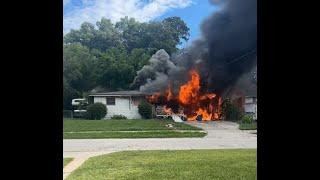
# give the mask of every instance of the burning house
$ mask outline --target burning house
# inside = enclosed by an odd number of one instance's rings
[[[221,115],[221,98],[217,97],[216,94],[208,92],[201,92],[200,80],[200,76],[197,71],[192,69],[189,73],[190,79],[189,81],[179,87],[179,92],[175,95],[172,91],[172,85],[169,84],[168,87],[163,94],[157,92],[147,98],[150,103],[154,104],[158,107],[161,106],[165,115],[170,115],[174,114],[183,117],[187,120],[197,120],[197,118],[201,118],[201,120],[218,120]]]
[[[245,102],[246,92],[239,95],[235,89],[241,89],[238,92],[245,90],[237,85],[242,76],[251,71],[256,65],[257,60],[256,41],[257,20],[256,11],[256,0],[246,0],[242,1],[234,0],[226,0],[224,1],[212,1],[212,3],[219,2],[221,9],[206,19],[201,26],[201,37],[195,41],[181,53],[170,57],[165,50],[161,49],[150,58],[149,64],[144,66],[138,73],[132,84],[132,88],[151,95],[147,97],[148,101],[156,106],[162,107],[164,114],[181,114],[188,120],[202,120],[206,121],[217,120],[221,119],[221,105],[224,98],[229,98],[234,96],[239,96],[243,98],[237,99],[240,107],[244,107]]]
[[[221,105],[225,98],[230,98],[242,108],[250,109],[257,106],[251,106],[247,91],[248,83],[241,83],[243,77],[250,73],[257,63],[257,17],[256,12],[257,0],[221,0],[211,2],[216,3],[221,7],[219,11],[208,17],[201,25],[201,37],[193,41],[191,45],[186,48],[180,53],[174,54],[170,56],[165,50],[161,49],[154,54],[150,59],[148,64],[144,66],[138,72],[131,86],[131,88],[136,90],[136,94],[118,92],[101,94],[92,94],[96,102],[101,101],[107,105],[110,110],[110,115],[118,113],[122,113],[129,118],[139,118],[135,97],[145,98],[156,107],[156,115],[166,117],[170,116],[174,117],[178,116],[190,121],[199,120],[207,121],[220,120],[222,113]],[[122,107],[117,107],[118,102]],[[250,88],[256,92],[254,88]]]

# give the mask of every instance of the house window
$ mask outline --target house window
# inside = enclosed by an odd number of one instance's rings
[[[257,98],[253,98],[253,103],[257,103]]]
[[[138,106],[141,100],[141,98],[137,97],[132,97],[132,101],[133,105]]]
[[[254,102],[254,98],[249,97],[245,99],[245,104],[250,104]]]
[[[106,98],[107,104],[108,105],[115,105],[115,98],[113,97],[108,97]]]

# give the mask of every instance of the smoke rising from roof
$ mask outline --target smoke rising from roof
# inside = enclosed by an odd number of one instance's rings
[[[157,92],[162,91],[167,87],[169,82],[173,83],[174,90],[178,88],[181,84],[186,82],[188,78],[188,70],[195,69],[200,73],[202,82],[202,89],[220,94],[230,87],[234,85],[237,81],[244,73],[249,72],[256,63],[257,19],[256,8],[257,0],[229,0],[221,1],[213,0],[212,3],[219,4],[223,6],[221,10],[213,14],[204,21],[201,26],[201,37],[193,43],[180,54],[171,59],[167,53],[163,50],[159,50],[150,60],[150,64],[145,66],[139,71],[133,83],[133,87],[140,87],[140,91],[151,92]]]

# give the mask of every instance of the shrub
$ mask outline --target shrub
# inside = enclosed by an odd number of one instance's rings
[[[107,109],[105,105],[101,103],[96,103],[89,105],[87,108],[86,118],[88,119],[99,120],[103,118],[104,118],[107,113]]]
[[[242,116],[242,113],[240,109],[235,105],[231,103],[229,99],[227,99],[223,102],[222,106],[222,110],[223,116],[224,116],[226,120],[236,121],[241,120]]]
[[[240,123],[239,125],[239,129],[242,130],[256,130],[257,128],[257,124],[255,123],[246,124],[244,123]]]
[[[113,119],[127,119],[127,117],[123,115],[114,115],[110,118]]]
[[[249,115],[244,115],[241,120],[243,122],[241,123],[247,124],[251,124],[253,121],[253,117]]]
[[[152,105],[145,101],[142,101],[138,106],[139,113],[142,117],[146,119],[150,119],[152,116]]]

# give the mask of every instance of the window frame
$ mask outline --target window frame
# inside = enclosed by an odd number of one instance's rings
[[[116,97],[106,97],[106,105],[112,105],[116,105],[115,98]],[[108,98],[109,99],[113,99],[113,103],[111,104],[109,104]],[[112,102],[112,101],[111,100],[111,102]]]

